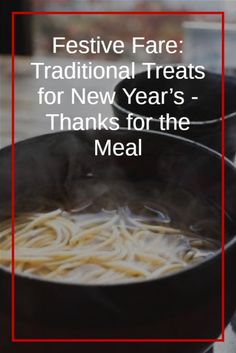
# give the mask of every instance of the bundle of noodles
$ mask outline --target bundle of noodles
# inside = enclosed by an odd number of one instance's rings
[[[59,209],[50,213],[16,216],[15,223],[15,272],[31,276],[39,276],[52,280],[96,284],[104,283],[108,284],[128,282],[156,278],[179,271],[191,265],[199,262],[212,255],[218,248],[217,243],[210,239],[201,237],[193,233],[185,234],[180,230],[166,225],[154,224],[139,216],[132,215],[126,206],[113,211],[102,211],[98,213],[76,214],[66,212]],[[9,221],[5,221],[2,225],[2,230],[0,234],[0,264],[9,268],[11,262],[11,229]]]

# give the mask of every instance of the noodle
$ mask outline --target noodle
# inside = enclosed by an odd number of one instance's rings
[[[84,214],[70,214],[59,209],[49,213],[20,216],[15,218],[15,269],[17,273],[39,276],[52,280],[72,282],[97,284],[104,283],[119,283],[156,278],[179,271],[210,256],[217,250],[218,246],[214,240],[200,237],[194,233],[185,234],[179,229],[168,226],[156,224],[148,224],[147,220],[139,216],[131,215],[128,208],[123,207],[113,211],[103,211],[96,214],[92,213]],[[11,261],[11,228],[9,222],[2,222],[3,229],[0,233],[0,264],[6,267],[10,267]]]

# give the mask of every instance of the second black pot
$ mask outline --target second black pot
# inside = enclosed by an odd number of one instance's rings
[[[147,80],[147,72],[143,72],[136,75],[134,79],[126,79],[122,81],[115,87],[116,97],[113,107],[113,111],[120,121],[120,126],[127,127],[127,122],[126,118],[130,112],[135,116],[150,117],[154,118],[150,126],[151,130],[160,131],[160,124],[158,120],[159,116],[168,112],[178,119],[183,116],[187,116],[190,120],[190,126],[188,131],[175,130],[172,123],[168,132],[172,134],[181,136],[201,143],[221,153],[222,151],[222,119],[221,98],[222,94],[221,79],[221,75],[206,71],[204,80],[182,80],[174,79],[168,80],[163,77],[163,69],[160,73],[160,78],[156,80],[156,72],[154,69],[151,74],[151,78]],[[224,119],[225,125],[225,154],[228,158],[233,159],[236,149],[236,102],[235,98],[236,92],[236,78],[227,76],[225,79],[225,115]],[[134,96],[131,99],[131,104],[128,104],[127,97],[123,91],[124,87],[129,93],[135,88],[139,91],[143,91],[148,94],[152,91],[167,91],[171,88],[175,90],[182,90],[185,94],[185,103],[182,105],[175,105],[171,96],[165,105],[155,105],[147,104],[141,105],[136,102]],[[198,96],[198,100],[192,100],[193,96]],[[174,69],[177,70],[177,65]]]

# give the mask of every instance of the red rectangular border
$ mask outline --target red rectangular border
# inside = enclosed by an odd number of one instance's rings
[[[225,145],[224,134],[225,128],[224,124],[225,112],[225,89],[224,85],[225,77],[225,17],[224,12],[192,11],[193,12],[186,11],[178,12],[166,11],[168,12],[152,11],[139,12],[127,11],[99,11],[93,12],[89,11],[75,12],[71,11],[67,12],[47,12],[32,11],[28,12],[12,12],[11,20],[12,36],[11,40],[12,42],[12,60],[11,64],[12,70],[12,75],[11,79],[12,87],[11,96],[12,100],[11,104],[12,116],[12,130],[11,141],[12,145],[11,150],[11,181],[12,203],[11,209],[12,213],[11,219],[12,237],[12,263],[11,268],[12,272],[11,277],[11,306],[12,312],[11,319],[11,341],[14,342],[210,342],[224,342],[225,340],[224,332],[225,320],[225,255],[224,251],[225,235],[225,218],[224,214],[225,204],[225,170],[224,155]],[[143,339],[142,338],[138,339],[108,339],[104,338],[98,339],[38,339],[16,338],[15,335],[15,252],[14,231],[15,209],[15,151],[14,145],[15,141],[15,55],[15,16],[18,15],[64,15],[92,15],[96,14],[109,15],[191,15],[217,15],[221,16],[221,52],[222,56],[221,65],[221,92],[221,113],[222,117],[221,142],[221,219],[221,242],[222,246],[221,265],[221,330],[222,330],[220,339]]]

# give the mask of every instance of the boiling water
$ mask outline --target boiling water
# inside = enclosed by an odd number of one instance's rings
[[[173,190],[150,187],[150,183],[144,184],[133,184],[116,182],[103,188],[96,185],[91,194],[77,193],[77,206],[66,211],[60,209],[47,213],[38,213],[16,217],[15,242],[15,270],[26,275],[43,277],[52,280],[96,284],[103,283],[108,284],[128,282],[159,278],[185,269],[209,258],[215,254],[220,247],[220,217],[219,210],[184,190],[177,189]],[[1,255],[1,263],[5,266],[10,266],[11,260],[10,225],[6,222],[0,235]]]

